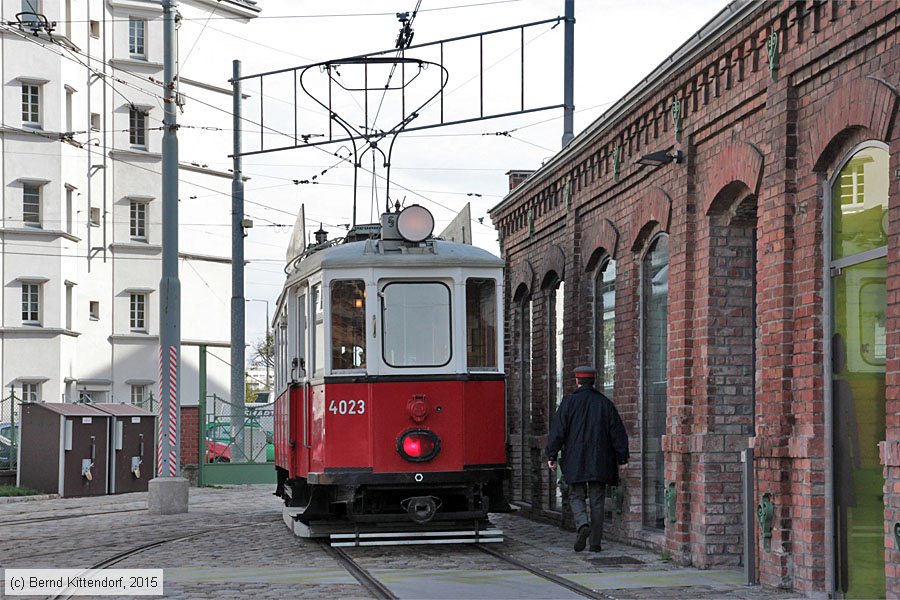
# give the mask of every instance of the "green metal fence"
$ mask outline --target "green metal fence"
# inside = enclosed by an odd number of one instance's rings
[[[154,398],[152,390],[140,400],[132,399],[132,405],[137,406],[155,414],[158,414],[158,410],[159,408],[157,400]]]
[[[13,392],[8,396],[0,399],[0,470],[17,470],[19,430],[22,400]]]
[[[219,484],[275,483],[274,456],[274,404],[248,404],[238,406],[212,393],[202,400],[200,406],[200,444],[206,459],[200,463],[199,480],[200,485]]]

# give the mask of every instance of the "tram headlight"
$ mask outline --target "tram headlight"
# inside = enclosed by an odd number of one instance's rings
[[[397,440],[397,452],[406,460],[412,462],[426,462],[432,460],[440,451],[440,440],[435,433],[429,430],[421,429],[415,429],[404,432]]]
[[[413,243],[418,243],[424,241],[432,234],[434,226],[434,219],[431,213],[425,207],[418,205],[411,205],[400,212],[397,219],[397,225],[398,231],[404,240]]]

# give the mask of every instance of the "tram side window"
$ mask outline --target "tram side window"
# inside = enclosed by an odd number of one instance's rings
[[[496,285],[494,279],[468,278],[466,284],[466,324],[467,346],[467,364],[470,369],[497,369],[496,296]]]
[[[307,377],[306,364],[306,347],[307,325],[307,307],[306,303],[307,295],[304,293],[298,296],[297,303],[297,329],[296,364],[292,364],[292,373],[295,380],[305,379]]]
[[[450,290],[445,284],[434,282],[417,282],[411,283],[399,282],[386,285],[382,292],[383,355],[386,363],[393,367],[430,367],[447,365],[451,357],[451,327]]]
[[[333,281],[331,292],[331,308],[332,370],[362,369],[366,368],[365,303],[365,283],[361,280]]]
[[[315,376],[321,375],[324,369],[325,348],[324,337],[324,313],[322,291],[322,285],[317,283],[312,289],[313,327],[314,331],[313,340],[313,357],[312,374]]]

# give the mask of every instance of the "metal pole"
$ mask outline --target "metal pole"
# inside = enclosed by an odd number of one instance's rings
[[[268,344],[268,339],[270,328],[270,320],[269,301],[265,299],[266,307],[266,341]],[[266,383],[267,391],[271,391],[270,372],[270,361],[269,357],[266,357]],[[273,337],[273,344],[274,342],[274,335]]]
[[[206,405],[207,383],[207,346],[202,343],[199,347],[199,390],[198,413],[198,469],[197,473],[198,479],[198,487],[204,486],[203,477],[203,472],[206,460]]]
[[[160,285],[160,388],[159,438],[157,457],[157,477],[177,477],[180,473],[180,401],[178,376],[180,369],[180,285],[178,270],[178,155],[175,75],[175,0],[163,0],[164,30],[164,109],[162,155],[162,275]]]
[[[744,529],[743,536],[744,540],[743,557],[745,581],[746,585],[753,585],[757,583],[756,562],[756,531],[754,518],[756,514],[756,510],[754,495],[754,452],[752,448],[748,448],[742,451],[744,511]]]
[[[564,50],[564,113],[562,147],[566,147],[572,140],[574,136],[573,116],[574,112],[574,26],[575,22],[574,11],[574,0],[565,0]]]
[[[233,60],[233,170],[232,193],[232,284],[231,313],[231,429],[234,439],[231,456],[231,462],[244,462],[243,434],[245,395],[245,310],[244,287],[244,192],[242,175],[241,140],[241,61]]]

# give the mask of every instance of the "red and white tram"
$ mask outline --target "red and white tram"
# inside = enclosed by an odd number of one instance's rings
[[[276,364],[275,455],[279,494],[301,522],[340,518],[358,523],[427,522],[485,518],[489,512],[510,510],[502,489],[507,473],[503,349],[503,261],[481,248],[431,238],[434,220],[425,208],[415,205],[382,215],[381,224],[356,227],[342,243],[325,241],[323,236],[290,266],[275,318]]]

